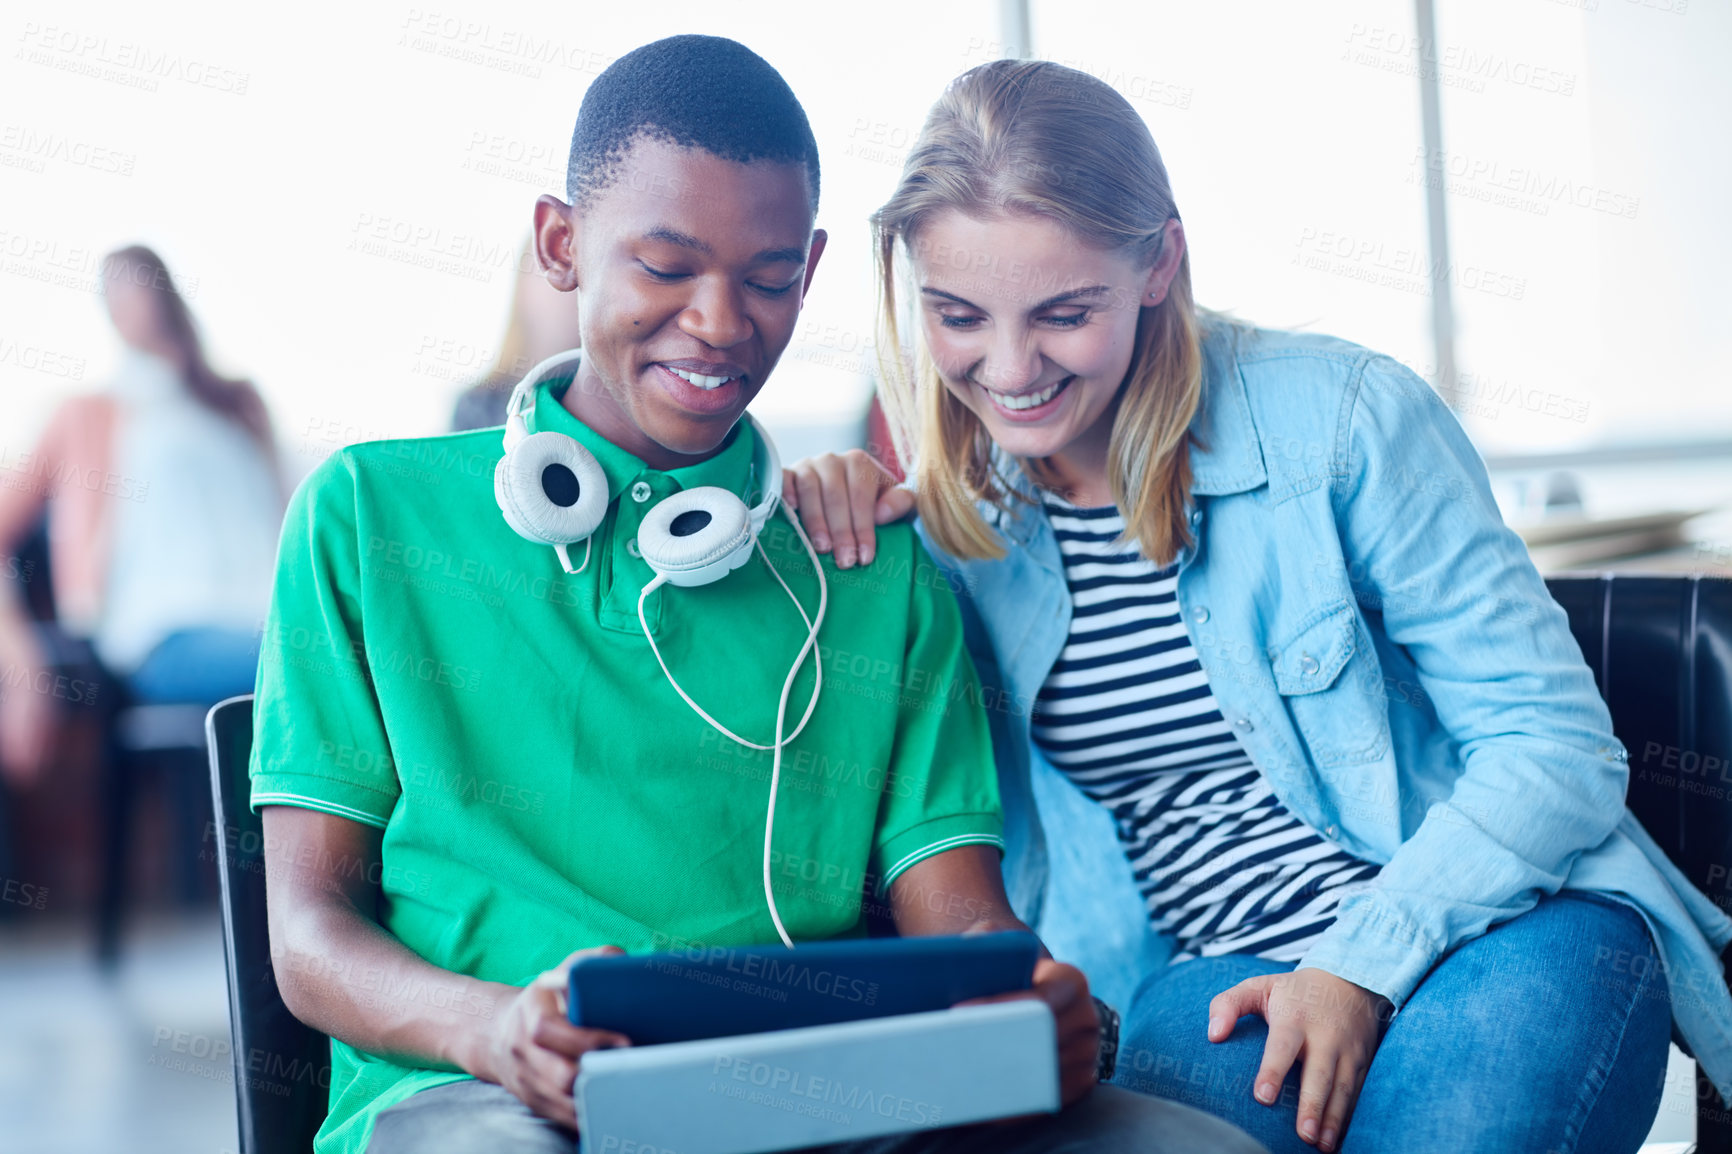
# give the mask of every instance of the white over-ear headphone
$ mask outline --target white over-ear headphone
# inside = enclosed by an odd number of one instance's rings
[[[822,664],[816,664],[813,694],[794,732],[783,736],[788,697],[801,667],[814,649],[827,605],[827,585],[819,559],[796,516],[783,511],[804,546],[819,582],[820,596],[816,616],[808,615],[757,539],[780,504],[781,465],[774,443],[763,426],[747,413],[755,438],[763,497],[749,509],[738,495],[716,485],[686,489],[661,500],[644,515],[637,534],[638,553],[656,575],[640,592],[637,609],[641,627],[665,676],[682,699],[710,725],[736,743],[758,750],[773,750],[770,798],[765,830],[763,882],[772,922],[785,945],[794,946],[779,916],[771,885],[771,843],[782,748],[796,738],[812,715],[822,686]],[[705,711],[680,687],[659,651],[643,610],[648,595],[664,583],[687,588],[712,583],[748,562],[755,547],[800,614],[808,633],[781,689],[774,742],[766,746],[738,736]],[[507,403],[503,456],[495,467],[495,498],[509,526],[528,540],[553,546],[566,573],[581,573],[589,562],[590,539],[604,519],[611,497],[605,474],[591,452],[571,436],[549,431],[530,434],[524,413],[533,403],[535,385],[553,370],[580,360],[582,350],[568,350],[541,361],[519,381]],[[585,543],[585,563],[573,569],[567,548],[580,540]]]

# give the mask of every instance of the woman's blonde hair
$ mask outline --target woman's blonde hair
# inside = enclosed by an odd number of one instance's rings
[[[980,420],[945,388],[922,341],[912,365],[897,332],[895,257],[898,241],[911,256],[918,230],[937,213],[954,209],[974,217],[1021,212],[1055,220],[1086,244],[1130,255],[1145,269],[1158,259],[1166,222],[1178,216],[1164,165],[1146,125],[1120,93],[1086,73],[1050,62],[1002,60],[975,67],[954,81],[934,106],[910,152],[894,195],[871,217],[882,293],[878,341],[886,412],[900,459],[913,462],[920,514],[937,544],[959,558],[1002,558],[1004,544],[976,508],[981,499],[1006,512],[1016,494],[994,460],[994,445]],[[1140,310],[1135,349],[1117,404],[1107,457],[1112,495],[1143,555],[1159,563],[1169,563],[1190,540],[1187,513],[1190,474],[1186,432],[1199,404],[1203,371],[1187,252],[1163,302]],[[1043,459],[1022,462],[1035,482],[1056,488],[1055,474]]]

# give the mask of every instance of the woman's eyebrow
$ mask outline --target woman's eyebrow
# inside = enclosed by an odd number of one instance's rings
[[[1096,299],[1111,293],[1111,286],[1097,284],[1066,291],[1041,301],[1033,306],[1030,311],[1036,311],[1057,305],[1082,300]],[[925,295],[944,299],[972,308],[979,308],[965,298],[931,287],[923,287],[921,291]]]
[[[921,291],[924,295],[943,299],[971,308],[978,308],[973,303],[957,295],[933,288],[923,286]]]
[[[1060,304],[1083,300],[1092,300],[1108,294],[1112,291],[1109,285],[1096,284],[1064,292],[1046,299],[1035,305],[1031,311],[1037,311]]]

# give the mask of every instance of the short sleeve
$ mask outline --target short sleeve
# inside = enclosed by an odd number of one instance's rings
[[[272,595],[262,635],[254,711],[254,739],[250,765],[252,808],[280,804],[319,810],[383,829],[401,792],[366,656],[357,525],[357,489],[349,453],[334,453],[300,484],[289,502],[280,543]]]
[[[881,802],[871,867],[881,896],[906,869],[931,856],[966,844],[987,844],[1003,850],[1002,819],[990,736],[979,682],[966,649],[961,615],[945,572],[934,563],[914,534],[908,531],[912,561],[905,655],[898,683],[897,732]]]

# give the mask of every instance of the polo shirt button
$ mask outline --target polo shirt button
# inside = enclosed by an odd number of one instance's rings
[[[1302,672],[1307,675],[1316,673],[1320,667],[1318,660],[1311,655],[1307,653],[1301,656],[1300,667]]]
[[[642,503],[648,500],[651,495],[651,488],[647,482],[639,481],[633,485],[630,491],[633,499],[638,503]]]
[[[1242,732],[1248,732],[1254,729],[1254,723],[1248,718],[1242,717],[1233,721],[1233,726]]]
[[[635,558],[642,557],[635,538],[631,538],[626,545],[626,549],[629,555]]]
[[[1209,620],[1210,616],[1209,610],[1204,606],[1199,605],[1193,608],[1191,615],[1194,621],[1200,624],[1205,623]]]

